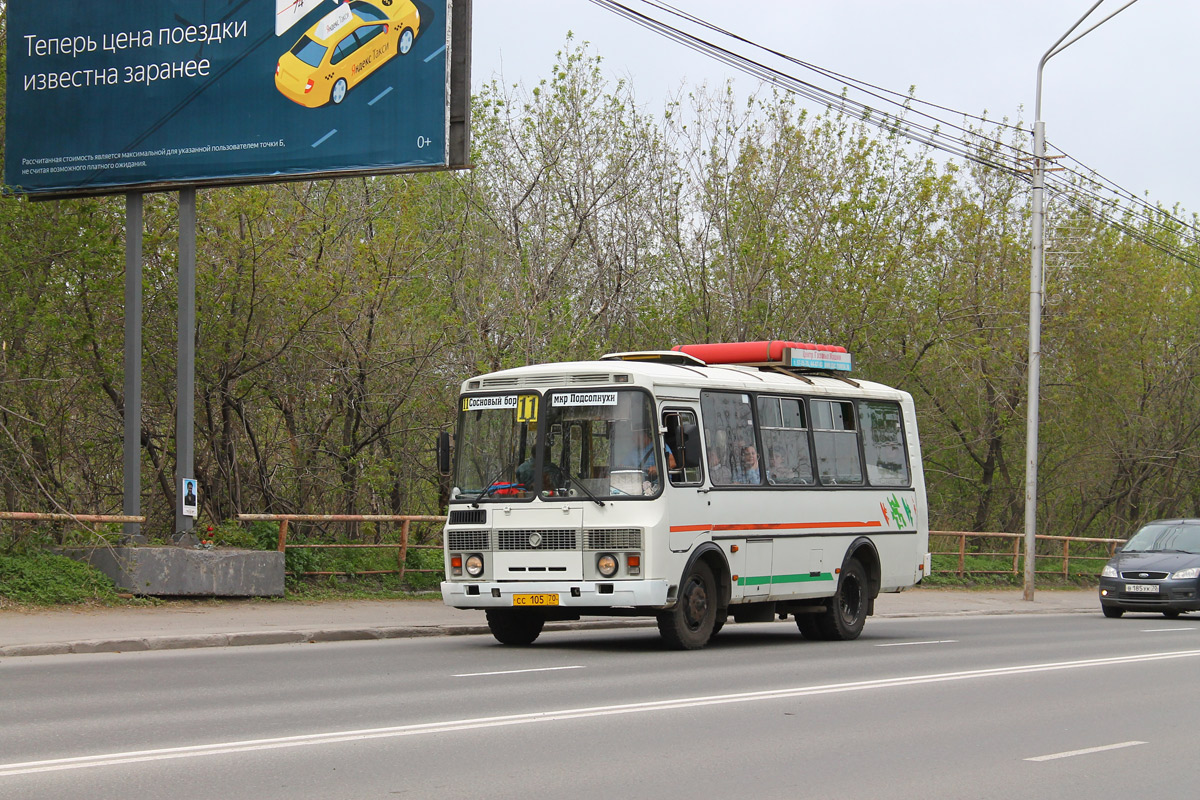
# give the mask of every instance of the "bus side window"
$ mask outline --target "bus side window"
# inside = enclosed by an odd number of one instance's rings
[[[799,398],[758,396],[759,422],[763,445],[767,458],[767,482],[773,485],[810,485],[814,483],[813,472],[803,405]]]
[[[858,433],[856,429],[852,401],[821,400],[813,399],[810,403],[812,418],[813,439],[815,447],[818,472],[821,482],[827,485],[862,484],[862,470],[859,452]]]
[[[757,461],[757,450],[749,395],[735,392],[706,392],[701,392],[701,408],[706,446],[706,461],[710,482],[715,486],[751,485],[761,483],[761,475],[756,462],[747,468],[748,460]]]
[[[867,476],[871,484],[881,486],[906,486],[910,483],[908,459],[904,443],[901,409],[898,404],[879,401],[858,401]]]

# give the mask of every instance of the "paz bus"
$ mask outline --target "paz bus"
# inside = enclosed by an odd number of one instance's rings
[[[700,649],[728,623],[792,618],[805,639],[846,640],[858,638],[879,594],[911,588],[930,573],[926,495],[913,399],[904,391],[851,377],[852,356],[841,347],[781,341],[680,345],[670,351],[614,353],[593,361],[533,365],[476,376],[462,383],[453,453],[448,432],[439,439],[439,465],[453,479],[444,542],[443,602],[453,607],[484,610],[491,633],[504,644],[531,644],[548,622],[590,616],[653,616],[668,647]]]

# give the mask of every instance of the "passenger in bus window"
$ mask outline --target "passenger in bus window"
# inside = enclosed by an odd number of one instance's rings
[[[708,448],[708,465],[710,482],[715,485],[727,485],[733,483],[731,471],[729,467],[721,462],[721,458],[719,450],[715,447]]]
[[[771,450],[770,459],[770,467],[768,471],[768,482],[772,484],[797,484],[801,482],[796,467],[788,461],[787,457],[782,449]]]
[[[756,484],[761,483],[761,476],[759,465],[757,449],[752,445],[746,445],[741,450],[740,464],[735,464],[735,470],[734,479],[736,483],[747,484]]]

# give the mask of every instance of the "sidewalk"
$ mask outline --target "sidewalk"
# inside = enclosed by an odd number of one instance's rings
[[[248,600],[174,601],[152,607],[52,609],[25,611],[0,610],[0,657],[174,649],[185,648],[396,638],[489,633],[482,612],[447,608],[438,596],[416,600],[301,602]],[[1101,613],[1095,590],[1044,590],[1036,592],[1034,602],[1023,601],[1021,590],[966,590],[916,589],[901,593],[881,595],[875,604],[877,618],[956,615],[1045,613]],[[651,618],[585,618],[578,622],[549,623],[546,630],[654,625]]]

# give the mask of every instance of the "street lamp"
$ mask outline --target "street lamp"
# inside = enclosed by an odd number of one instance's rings
[[[1042,76],[1044,67],[1050,59],[1136,2],[1132,0],[1071,40],[1063,43],[1105,0],[1098,0],[1045,52],[1038,64],[1036,86],[1031,211],[1031,255],[1029,329],[1029,359],[1027,417],[1025,517],[1024,601],[1033,601],[1035,579],[1038,422],[1039,416],[1041,315],[1043,302],[1044,230],[1045,128],[1041,115]]]

